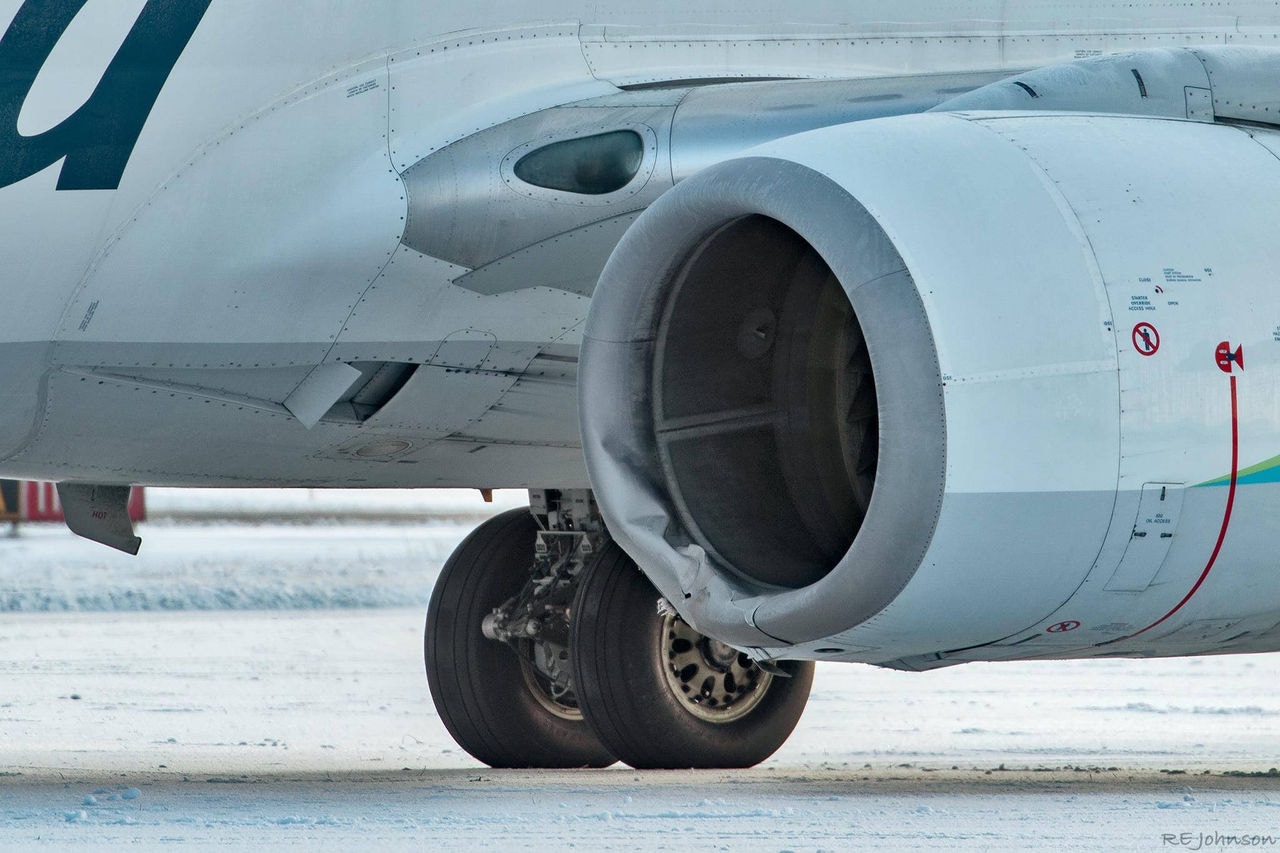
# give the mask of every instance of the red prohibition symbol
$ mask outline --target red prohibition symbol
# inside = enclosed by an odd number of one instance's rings
[[[1081,626],[1081,622],[1074,620],[1068,620],[1049,626],[1046,630],[1047,633],[1063,633],[1075,630]]]
[[[1144,356],[1153,356],[1158,352],[1160,345],[1160,337],[1158,331],[1151,323],[1141,322],[1133,327],[1131,338],[1135,349],[1138,354]]]

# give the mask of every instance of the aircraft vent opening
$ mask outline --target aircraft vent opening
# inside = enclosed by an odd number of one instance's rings
[[[823,578],[848,551],[866,515],[875,482],[879,445],[876,389],[869,355],[857,317],[832,270],[805,240],[777,220],[751,215],[728,224],[698,246],[679,275],[658,330],[653,377],[655,432],[668,488],[688,534],[735,571],[755,581],[775,587],[800,588]]]
[[[324,419],[332,422],[363,423],[384,407],[411,379],[420,365],[411,363],[378,361],[380,362],[354,362],[349,365],[360,371],[361,377],[354,382],[346,393],[327,412]]]
[[[532,151],[520,158],[513,167],[516,177],[529,184],[543,188],[584,195],[604,195],[623,189],[637,176],[644,158],[644,140],[636,131],[622,130],[557,142]]]

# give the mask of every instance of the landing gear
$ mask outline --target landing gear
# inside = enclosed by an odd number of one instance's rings
[[[458,548],[443,568],[429,605],[425,645],[427,674],[433,700],[449,733],[469,754],[494,767],[604,767],[619,758],[636,768],[727,768],[752,766],[770,756],[789,736],[804,709],[813,676],[813,663],[784,663],[767,671],[738,650],[698,633],[667,605],[629,557],[608,537],[589,491],[532,491],[532,508],[509,511],[481,525]]]
[[[570,683],[567,614],[574,587],[563,578],[557,578],[554,565],[540,573],[534,559],[538,524],[528,509],[515,509],[487,521],[463,541],[444,566],[429,604],[425,642],[426,671],[432,697],[446,728],[464,750],[492,767],[605,767],[615,760],[586,724]]]
[[[771,674],[742,654],[693,630],[668,605],[659,611],[657,591],[616,543],[609,543],[596,557],[581,579],[573,610],[573,682],[588,722],[610,752],[635,768],[738,768],[756,765],[777,750],[792,732],[805,706],[815,670],[812,662],[786,662],[779,665],[790,677]]]

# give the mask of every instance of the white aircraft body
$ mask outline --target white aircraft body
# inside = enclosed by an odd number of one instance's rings
[[[496,766],[745,766],[767,757],[787,736],[804,706],[814,660],[844,660],[920,670],[974,660],[1199,654],[1280,650],[1280,280],[1280,9],[1275,2],[712,2],[441,3],[401,0],[8,0],[0,6],[0,259],[0,475],[57,480],[72,530],[128,552],[139,548],[124,508],[128,485],[529,487],[533,506],[489,521],[457,549],[436,587],[426,632],[427,674],[443,721],[468,752]]]

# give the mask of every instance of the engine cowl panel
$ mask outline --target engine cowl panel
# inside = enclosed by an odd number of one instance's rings
[[[1273,403],[1280,303],[1272,273],[1280,263],[1272,230],[1280,217],[1280,141],[1272,131],[1136,117],[1005,113],[913,116],[824,129],[781,140],[683,181],[644,213],[617,248],[595,293],[581,373],[583,432],[591,477],[612,532],[697,629],[743,647],[882,662],[935,658],[982,646],[972,657],[1009,657],[1013,643],[1038,654],[1166,653],[1160,638],[1207,624],[1241,625],[1256,643],[1280,621],[1280,582],[1269,578],[1267,524],[1224,523],[1224,506],[1257,519],[1278,508],[1274,488],[1262,482],[1232,485],[1231,473],[1280,453],[1280,418]],[[1224,372],[1216,348],[1225,341],[1247,353],[1248,372]]]

